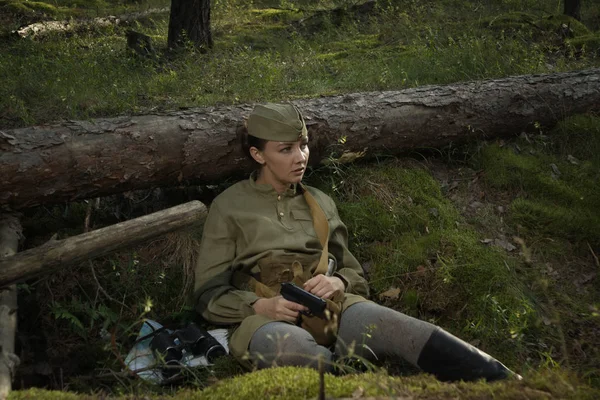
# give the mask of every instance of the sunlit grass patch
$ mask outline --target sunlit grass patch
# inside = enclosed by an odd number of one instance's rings
[[[272,8],[256,9],[256,8],[250,10],[253,16],[257,17],[258,21],[273,22],[278,22],[288,24],[298,20],[304,16],[304,13],[298,10],[284,9],[270,9]]]

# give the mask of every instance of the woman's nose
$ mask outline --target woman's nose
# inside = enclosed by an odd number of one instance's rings
[[[298,147],[296,150],[296,156],[295,158],[296,162],[302,162],[306,161],[307,156],[303,150],[302,152],[302,149]]]

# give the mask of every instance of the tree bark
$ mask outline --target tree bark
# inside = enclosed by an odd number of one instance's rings
[[[581,4],[581,0],[564,0],[564,14],[572,17],[579,21],[581,21],[581,16],[580,12]]]
[[[16,285],[10,285],[4,288],[0,285],[0,399],[6,399],[11,390],[12,386],[12,378],[14,374],[14,370],[19,361],[18,357],[14,354],[15,346],[15,336],[17,324],[17,290]],[[12,256],[17,252],[18,244],[22,229],[18,218],[14,215],[0,215],[0,257],[8,257]],[[0,273],[4,272],[1,266],[0,267]]]
[[[240,151],[236,132],[252,109],[251,104],[183,110],[163,114],[64,122],[60,124],[0,131],[0,206],[16,210],[43,204],[98,197],[131,190],[186,184],[210,184],[250,171],[253,167]],[[343,152],[359,153],[365,150],[365,156],[380,154],[397,154],[411,149],[440,147],[451,143],[498,136],[518,135],[536,122],[547,128],[567,116],[598,109],[600,102],[600,68],[583,71],[518,77],[414,88],[400,91],[373,92],[295,101],[305,116],[311,140],[311,165],[333,156],[338,157]]]
[[[62,240],[51,240],[43,245],[14,255],[0,258],[0,288],[42,273],[47,273],[56,268],[62,268],[77,264],[85,260],[101,256],[148,240],[185,227],[201,222],[207,212],[205,206],[198,201],[193,201],[141,217]]]
[[[188,40],[196,46],[202,48],[212,48],[213,44],[210,25],[210,0],[171,0],[171,6],[168,35],[168,47],[173,48],[180,47]]]

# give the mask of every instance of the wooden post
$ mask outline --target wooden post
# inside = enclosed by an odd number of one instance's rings
[[[51,240],[43,245],[11,256],[0,258],[0,288],[42,273],[51,272],[54,268],[67,267],[81,262],[88,259],[104,255],[120,249],[125,248],[191,225],[200,222],[207,213],[206,207],[200,202],[196,200],[151,214],[62,240]]]
[[[11,390],[14,371],[19,362],[18,357],[14,354],[15,342],[15,335],[17,323],[17,290],[14,284],[0,290],[0,400],[6,399]],[[0,257],[6,257],[13,256],[17,251],[18,243],[22,230],[19,220],[15,215],[7,215],[0,215]]]

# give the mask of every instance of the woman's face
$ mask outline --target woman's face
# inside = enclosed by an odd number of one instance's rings
[[[263,150],[259,150],[255,147],[250,147],[250,153],[255,160],[262,165],[261,171],[259,179],[259,183],[269,183],[280,193],[286,190],[292,183],[299,183],[302,179],[306,169],[309,157],[308,139],[307,138],[292,142],[287,142],[267,141]]]

